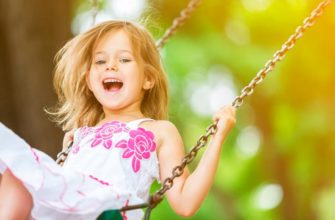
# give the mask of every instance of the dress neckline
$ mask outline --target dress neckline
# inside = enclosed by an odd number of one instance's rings
[[[125,125],[132,124],[139,124],[144,121],[154,120],[150,118],[139,118],[137,119],[131,120],[126,122],[119,120],[113,120],[104,122],[104,123],[93,126],[83,126],[85,127],[93,129],[98,129],[108,124],[114,123],[127,124]]]

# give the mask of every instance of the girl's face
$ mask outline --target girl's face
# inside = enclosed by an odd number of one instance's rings
[[[87,78],[87,82],[90,89],[96,98],[102,106],[107,118],[108,114],[123,113],[129,114],[140,113],[140,109],[141,103],[145,90],[152,88],[153,83],[146,78],[141,67],[141,61],[136,59],[131,42],[127,34],[122,29],[114,32],[109,33],[100,40],[93,52],[92,57],[92,63]]]

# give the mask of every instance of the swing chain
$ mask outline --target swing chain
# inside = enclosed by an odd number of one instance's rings
[[[190,152],[185,155],[180,165],[175,167],[172,172],[172,176],[165,179],[161,187],[157,192],[153,194],[149,200],[150,201],[156,206],[163,198],[164,194],[168,190],[172,187],[174,183],[174,179],[182,175],[186,166],[194,160],[199,150],[205,146],[206,146],[209,139],[216,131],[217,129],[217,124],[213,122],[206,130],[206,134],[200,136],[196,144],[190,151]]]
[[[269,72],[273,70],[277,62],[283,59],[286,53],[294,47],[296,42],[303,34],[306,30],[314,25],[316,19],[323,14],[325,7],[329,5],[333,0],[325,0],[320,3],[311,13],[310,16],[304,19],[303,25],[297,27],[294,34],[289,37],[287,41],[283,44],[282,48],[274,53],[273,58],[266,62],[264,66],[251,81],[247,86],[242,89],[241,95],[236,97],[234,101],[232,102],[232,106],[236,108],[240,107],[243,103],[245,97],[249,96],[253,93],[256,86],[262,82]],[[168,190],[173,186],[175,178],[181,176],[187,164],[191,163],[195,158],[199,150],[207,144],[209,137],[213,135],[216,131],[217,127],[216,123],[212,123],[206,130],[206,134],[201,136],[200,137],[195,145],[188,154],[185,155],[180,165],[175,167],[172,172],[172,176],[165,179],[160,189],[152,195],[149,199],[149,203],[153,203],[155,207],[162,199],[165,193]]]
[[[333,0],[323,0],[312,12],[308,18],[304,19],[303,24],[297,27],[294,34],[290,36],[286,42],[282,45],[281,49],[275,52],[272,59],[270,59],[251,81],[248,85],[241,90],[241,95],[236,97],[232,104],[233,107],[237,108],[242,105],[245,97],[249,96],[253,93],[256,86],[262,82],[269,72],[273,70],[277,62],[283,59],[286,53],[294,47],[297,40],[301,37],[306,30],[314,25],[316,19],[324,13],[324,10]],[[155,207],[161,202],[166,191],[172,187],[174,183],[174,179],[182,175],[186,166],[194,160],[199,150],[205,146],[212,135],[216,133],[217,128],[217,124],[213,122],[206,130],[206,134],[199,137],[197,142],[190,152],[185,155],[180,165],[175,167],[172,172],[172,176],[165,179],[160,189],[150,196],[148,203],[123,207],[120,211],[124,211],[147,207],[147,210],[145,214],[145,219],[149,219],[151,211]],[[157,47],[161,49],[167,41],[185,21],[189,17],[191,12],[200,4],[200,0],[192,0],[187,7],[181,12],[181,16],[175,19],[171,28],[166,31],[164,35],[157,43]],[[56,162],[59,164],[63,164],[71,150],[71,146],[58,154]],[[93,6],[93,23],[95,23],[96,15],[98,11],[98,0],[92,0]]]
[[[297,27],[294,34],[291,35],[286,42],[282,45],[281,49],[276,51],[273,56],[273,58],[266,62],[264,66],[251,81],[250,83],[241,90],[241,95],[237,96],[233,102],[232,101],[232,106],[236,108],[240,107],[243,103],[245,97],[249,96],[253,93],[256,86],[262,82],[269,72],[273,70],[276,64],[283,59],[287,52],[292,49],[295,45],[297,40],[302,37],[305,31],[309,28],[313,26],[317,18],[323,14],[325,7],[329,5],[333,0],[327,0],[320,2],[316,9],[314,9],[308,17],[304,19],[303,24]]]
[[[191,0],[185,9],[180,12],[180,16],[174,19],[171,27],[167,29],[163,36],[158,40],[156,44],[157,48],[162,48],[171,36],[173,36],[177,30],[177,29],[181,27],[190,16],[193,11],[200,5],[201,1],[202,0]]]
[[[92,16],[92,25],[90,26],[94,26],[96,23],[96,18],[99,11],[99,4],[98,0],[91,0],[92,8],[91,6]]]
[[[56,163],[62,166],[65,161],[66,160],[68,155],[72,148],[73,142],[74,141],[71,141],[66,149],[61,151],[61,152],[57,154],[56,159]]]

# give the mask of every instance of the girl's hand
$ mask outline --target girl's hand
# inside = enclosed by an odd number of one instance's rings
[[[214,114],[213,119],[214,122],[217,122],[217,131],[215,135],[216,136],[218,136],[225,137],[228,133],[234,126],[236,122],[236,117],[235,119],[236,113],[236,111],[234,107],[228,105],[223,107],[219,110],[219,111]]]
[[[70,145],[73,140],[74,134],[74,130],[72,130],[67,132],[66,132],[64,136],[63,142],[63,146],[62,151],[66,151]]]

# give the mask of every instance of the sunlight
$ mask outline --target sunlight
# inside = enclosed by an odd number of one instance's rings
[[[93,21],[92,11],[84,11],[86,12],[79,13],[73,20],[71,28],[73,34],[76,35],[85,31],[92,27]],[[95,24],[114,19],[116,18],[112,16],[112,15],[105,10],[102,10],[101,12],[100,10],[96,17],[96,21]]]
[[[258,189],[254,196],[254,203],[256,207],[263,210],[267,210],[272,209],[276,207],[282,202],[283,198],[283,191],[282,187],[278,184],[265,184]]]
[[[112,1],[107,1],[107,10],[111,11],[112,14],[118,19],[134,20],[138,19],[141,15],[143,11],[147,6],[146,5],[146,0],[135,0],[137,1],[129,0],[110,0]]]
[[[236,148],[239,154],[244,157],[251,157],[255,156],[258,152],[260,147],[261,139],[261,135],[259,131],[256,127],[252,126],[248,126],[240,131],[239,135],[237,138],[237,148]]]
[[[98,24],[102,22],[114,19],[131,20],[138,20],[146,6],[146,0],[139,0],[135,1],[127,0],[112,0],[106,2],[105,8],[99,10],[96,16],[95,24]],[[72,22],[71,29],[73,34],[76,35],[85,31],[92,27],[93,21],[93,14],[92,10],[85,10],[85,11],[78,13],[74,18]],[[79,7],[83,7],[86,5],[84,4]]]
[[[271,5],[272,1],[273,0],[242,0],[242,2],[245,8],[250,11],[263,11],[265,10]]]
[[[214,67],[205,75],[209,76],[205,79],[202,79],[191,81],[188,86],[186,90],[187,94],[191,97],[189,102],[193,111],[200,115],[206,116],[210,116],[214,113],[221,107],[224,105],[230,105],[236,95],[236,90],[232,79],[231,74],[228,70],[221,67]]]
[[[225,26],[225,32],[228,38],[238,45],[243,45],[249,43],[250,39],[250,33],[248,28],[243,22],[235,20],[230,20]]]

